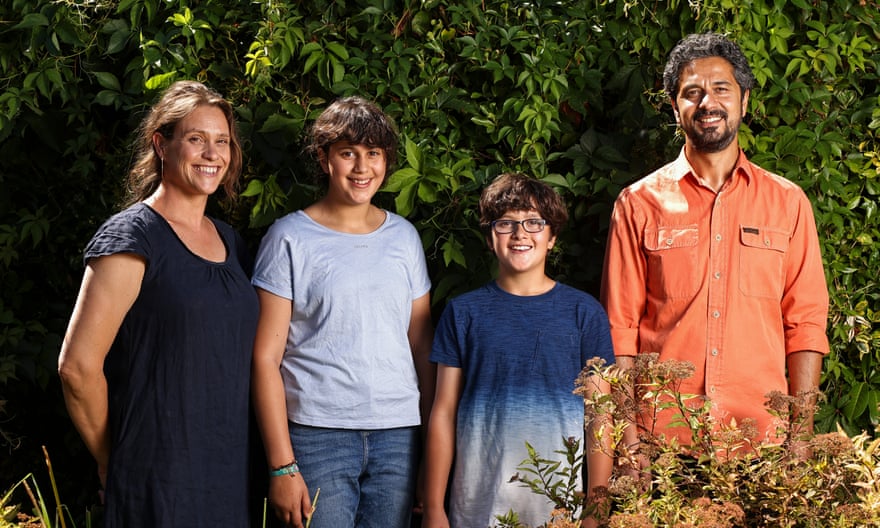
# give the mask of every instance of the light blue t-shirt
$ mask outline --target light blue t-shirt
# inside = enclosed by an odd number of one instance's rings
[[[543,458],[564,461],[564,457],[554,452],[563,449],[563,438],[578,437],[584,447],[584,406],[582,397],[574,394],[575,380],[589,359],[599,356],[612,364],[614,360],[607,316],[600,304],[589,294],[558,283],[547,293],[535,296],[518,296],[505,292],[494,282],[453,299],[444,310],[438,325],[430,361],[462,369],[463,387],[457,414],[455,465],[451,482],[449,519],[452,528],[482,528],[496,525],[495,516],[515,510],[524,524],[537,527],[549,521],[553,505],[545,498],[511,479],[528,454],[525,442],[531,444]]]
[[[351,429],[381,429],[420,425],[419,392],[411,350],[407,336],[413,302],[431,290],[423,249],[415,228],[402,217],[386,211],[386,221],[370,234],[352,234],[335,231],[318,224],[300,210],[277,220],[264,236],[257,256],[252,284],[274,294],[293,301],[292,316],[281,370],[286,392],[288,417],[293,422],[308,426]]]

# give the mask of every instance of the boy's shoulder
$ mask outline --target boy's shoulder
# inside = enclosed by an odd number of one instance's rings
[[[494,297],[497,289],[494,285],[494,281],[492,281],[454,297],[450,299],[448,304],[459,306],[465,306],[481,302],[489,298]]]

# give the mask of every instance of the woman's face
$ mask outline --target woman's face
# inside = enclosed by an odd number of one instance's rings
[[[208,195],[213,194],[225,179],[231,155],[231,136],[229,126],[223,111],[214,106],[199,106],[178,123],[171,138],[164,138],[158,132],[154,136],[154,143],[162,161],[163,169],[162,180],[164,186],[181,191],[185,194]]]

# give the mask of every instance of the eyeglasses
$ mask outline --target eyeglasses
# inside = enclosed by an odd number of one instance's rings
[[[547,223],[546,220],[539,218],[532,218],[519,221],[506,219],[492,221],[490,224],[496,234],[509,234],[514,233],[517,225],[521,226],[524,231],[530,233],[537,233],[543,231]]]

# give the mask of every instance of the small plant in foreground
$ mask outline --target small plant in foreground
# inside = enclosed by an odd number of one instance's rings
[[[43,451],[56,503],[55,515],[51,516],[46,502],[41,492],[34,475],[30,473],[9,488],[0,499],[0,528],[51,528],[55,526],[62,528],[67,528],[65,514],[75,528],[73,521],[65,507],[61,504],[50,459],[44,446]],[[21,512],[21,504],[12,504],[12,497],[17,490],[23,490],[33,507],[32,513]],[[90,524],[87,518],[87,526]]]
[[[617,462],[608,488],[598,490],[593,501],[587,505],[583,494],[571,488],[569,479],[579,474],[584,455],[575,441],[564,440],[565,463],[547,461],[531,451],[515,477],[535,492],[546,495],[558,508],[544,526],[548,528],[578,527],[585,516],[610,511],[608,515],[599,515],[599,526],[615,528],[725,528],[748,527],[777,528],[856,528],[880,526],[880,439],[873,439],[865,432],[851,438],[842,431],[812,436],[802,434],[798,417],[813,412],[816,394],[805,394],[793,397],[774,392],[767,395],[766,409],[777,419],[779,442],[757,442],[753,423],[718,423],[710,414],[711,400],[679,393],[681,381],[693,373],[693,367],[683,362],[659,362],[655,353],[638,356],[635,368],[626,370],[599,362],[588,364],[577,381],[575,392],[584,396],[586,423],[597,421],[595,445],[603,445],[599,437],[609,438]],[[627,446],[623,440],[626,424],[635,423],[637,414],[653,416],[663,409],[672,409],[676,417],[673,425],[689,429],[692,443],[686,446],[660,437],[652,423],[640,422],[638,446]],[[598,376],[612,386],[609,394],[591,394],[586,388],[591,377]]]

